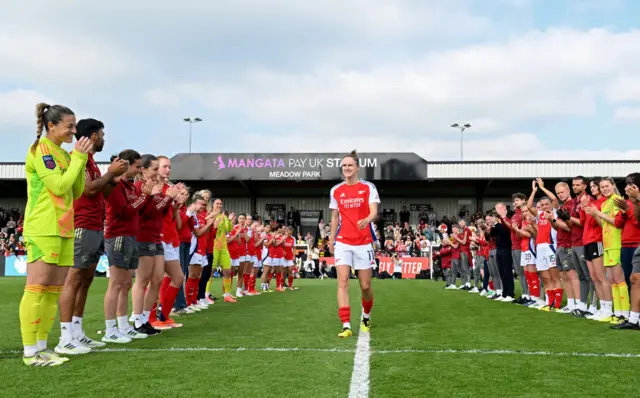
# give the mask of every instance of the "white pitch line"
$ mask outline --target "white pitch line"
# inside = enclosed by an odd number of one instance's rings
[[[369,349],[369,355],[383,355],[412,353],[421,354],[444,354],[467,355],[495,355],[573,357],[625,358],[640,358],[640,354],[634,353],[605,353],[571,352],[531,351],[508,350],[454,349],[409,349],[387,350],[373,350]],[[166,352],[244,352],[285,352],[348,353],[350,354],[357,353],[357,349],[318,348],[272,347],[170,347],[166,348],[114,348],[94,349],[93,353],[121,353]],[[21,354],[23,350],[0,350],[0,355],[17,354]],[[360,343],[360,336],[358,339]]]
[[[490,350],[474,349],[468,350],[446,349],[427,349],[423,350],[417,349],[402,349],[398,350],[385,350],[373,351],[373,354],[392,354],[413,353],[436,354],[468,354],[475,355],[479,354],[483,355],[487,354],[492,355],[506,355],[539,356],[551,356],[574,357],[596,357],[627,358],[640,358],[640,354],[632,353],[599,353],[577,352],[561,352],[539,351],[500,350]]]
[[[354,364],[350,386],[349,398],[368,398],[369,394],[369,386],[370,382],[369,378],[370,370],[370,358],[371,354],[370,345],[370,333],[364,333],[360,332],[358,336],[354,360]]]

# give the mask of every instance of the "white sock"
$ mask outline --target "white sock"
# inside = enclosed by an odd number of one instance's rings
[[[144,316],[141,314],[134,314],[134,324],[136,328],[138,328],[142,326],[142,325],[146,323],[144,320]]]
[[[128,321],[128,317],[125,315],[126,316],[121,316],[117,317],[117,319],[118,329],[121,331],[128,331],[130,327],[130,325]]]
[[[36,344],[37,350],[38,351],[42,351],[47,349],[47,340],[37,340],[37,346]]]
[[[110,320],[105,320],[106,328],[105,334],[108,335],[116,332],[117,331],[116,326],[116,320],[114,319]]]
[[[363,312],[363,318],[365,319],[369,319],[370,317],[370,313],[364,313],[364,310]]]
[[[621,310],[618,310],[614,311],[614,316],[619,317],[623,316],[622,315],[622,311]]]
[[[631,311],[633,312],[630,312],[629,321],[629,322],[634,324],[638,324],[640,320],[640,313]]]
[[[609,316],[612,312],[613,304],[611,301],[601,301],[601,308],[605,314],[609,314]]]
[[[497,292],[497,295],[502,296],[503,292],[502,294],[502,289],[499,289],[495,292]]]
[[[143,323],[147,323],[149,320],[150,315],[151,311],[143,311],[143,315],[142,313],[143,319]]]
[[[84,334],[83,329],[82,321],[83,317],[79,317],[73,316],[72,319],[72,333],[74,338],[78,338],[82,336]]]
[[[224,292],[223,297],[228,297],[232,295],[229,293],[225,293]]]
[[[27,346],[24,346],[24,357],[30,357],[34,356],[37,352],[38,350],[37,345],[31,345]]]
[[[576,306],[576,302],[575,298],[568,298],[568,307],[573,310]]]
[[[628,319],[630,315],[630,312],[628,311],[621,311],[623,317],[624,317]]]
[[[72,327],[72,323],[70,322],[60,322],[61,332],[61,342],[66,344],[70,342],[73,338]]]
[[[350,329],[351,327],[350,322],[343,322],[343,328],[348,328]]]
[[[578,309],[582,311],[587,311],[587,307],[586,303],[582,301],[578,301],[577,304]]]

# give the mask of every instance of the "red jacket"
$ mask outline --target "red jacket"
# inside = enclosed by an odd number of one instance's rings
[[[621,239],[622,243],[622,247],[628,247],[635,248],[640,245],[640,225],[634,215],[634,205],[630,200],[626,200],[629,208],[626,212],[621,211],[616,214],[615,223],[616,228],[622,228],[622,235]]]
[[[599,222],[594,218],[584,212],[584,209],[581,209],[580,214],[580,224],[584,226],[583,233],[583,244],[586,245],[592,243],[601,242],[603,241],[602,232],[602,228]],[[602,203],[607,199],[603,196],[599,198],[590,202],[599,210],[601,210]]]
[[[106,199],[106,217],[105,238],[109,239],[122,236],[135,236],[139,228],[139,211],[151,201],[151,197],[136,190],[133,184],[129,181],[122,179],[113,189]]]
[[[139,215],[139,227],[137,231],[136,238],[137,242],[161,244],[162,240],[163,218],[165,212],[172,201],[169,196],[156,195],[141,208]],[[141,193],[143,181],[139,180],[135,182],[136,192]]]

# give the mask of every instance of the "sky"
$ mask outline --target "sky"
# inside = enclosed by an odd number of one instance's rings
[[[626,0],[226,0],[138,1],[22,0],[3,3],[0,24],[0,161],[22,161],[36,134],[35,105],[40,102],[70,106],[79,118],[91,117],[105,122],[106,146],[96,159],[103,160],[125,148],[167,156],[189,151],[189,127],[183,117],[201,117],[203,121],[192,126],[192,152],[359,152],[415,152],[430,161],[460,160],[461,133],[450,127],[451,123],[469,123],[473,126],[464,132],[464,160],[611,160],[640,158],[640,98],[640,1]]]

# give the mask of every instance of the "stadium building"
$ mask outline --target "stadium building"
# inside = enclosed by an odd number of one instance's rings
[[[484,212],[502,201],[510,202],[513,192],[531,193],[531,180],[537,177],[543,178],[551,189],[556,182],[578,176],[610,176],[617,180],[622,192],[624,176],[640,170],[640,161],[508,161],[466,162],[429,162],[414,153],[360,153],[361,177],[376,184],[383,203],[380,210],[385,222],[398,222],[401,209],[409,210],[411,225],[417,225],[421,210],[439,220],[446,216],[451,220],[468,213],[472,215],[478,211]],[[198,154],[178,154],[172,158],[172,180],[185,182],[192,190],[209,189],[215,196],[223,199],[225,209],[238,213],[246,213],[285,223],[292,207],[303,235],[310,231],[315,236],[320,219],[329,219],[329,191],[341,178],[340,164],[343,154],[333,153],[202,153]],[[26,185],[24,163],[0,163],[0,208],[23,212],[26,204]],[[26,273],[26,263],[23,258],[7,260],[0,255],[0,275],[19,276]],[[102,272],[109,267],[104,255],[98,267]],[[103,162],[98,165],[104,174],[110,164]],[[416,262],[416,270],[429,266]]]
[[[512,192],[530,193],[532,178],[541,177],[552,187],[555,182],[578,175],[612,177],[622,183],[625,176],[640,169],[640,161],[494,161],[472,162],[429,162],[414,153],[360,153],[361,177],[376,184],[381,196],[385,219],[397,221],[400,210],[405,206],[411,213],[410,223],[417,224],[420,209],[433,210],[438,218],[456,216],[462,211],[468,211],[472,214],[479,210],[485,211],[501,201],[510,201]],[[339,165],[343,154],[333,153],[193,153],[176,155],[172,159],[172,176],[175,181],[183,181],[193,189],[210,189],[215,196],[223,199],[225,208],[231,211],[256,214],[264,218],[278,217],[278,213],[287,213],[291,207],[314,220],[315,226],[319,217],[328,218],[329,191],[341,178]],[[0,207],[24,209],[26,202],[26,187],[24,163],[0,163]],[[103,174],[109,163],[100,163]]]

